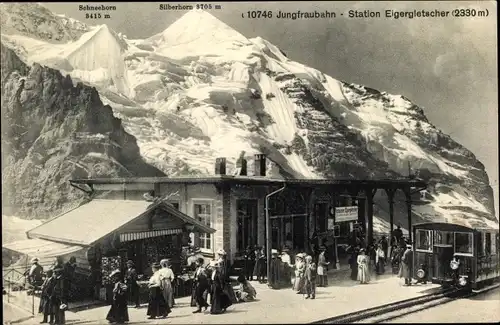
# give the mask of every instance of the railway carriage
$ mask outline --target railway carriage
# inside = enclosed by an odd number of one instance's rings
[[[475,290],[500,278],[500,266],[499,259],[500,255],[499,234],[499,229],[471,228],[461,225],[446,223],[421,223],[414,225],[412,229],[414,241],[413,246],[413,277],[420,282],[430,282],[447,286],[456,286]]]

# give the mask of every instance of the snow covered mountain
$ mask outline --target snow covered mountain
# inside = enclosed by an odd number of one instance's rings
[[[125,132],[136,138],[141,157],[149,164],[169,175],[213,173],[215,157],[227,157],[230,174],[243,150],[247,156],[262,152],[268,156],[270,173],[276,176],[306,178],[339,177],[385,178],[407,176],[409,160],[413,172],[430,182],[429,189],[413,209],[416,220],[444,219],[450,221],[460,220],[471,225],[495,225],[493,195],[484,167],[471,152],[440,131],[427,120],[422,109],[404,97],[337,80],[319,71],[289,59],[282,50],[260,37],[249,39],[206,12],[193,10],[187,13],[164,31],[145,40],[131,40],[105,26],[85,26],[74,23],[57,35],[77,35],[77,31],[87,31],[79,37],[67,37],[56,45],[42,34],[35,23],[48,15],[57,21],[61,17],[33,8],[28,18],[14,15],[21,10],[9,8],[9,20],[2,23],[2,43],[13,50],[27,64],[42,64],[96,88],[103,103],[111,106],[114,116],[120,118]],[[388,208],[384,193],[377,193],[375,211],[377,226],[384,228],[388,219]],[[395,210],[404,216],[404,206],[398,203]],[[27,31],[15,26],[32,26]],[[5,87],[2,76],[2,93]]]

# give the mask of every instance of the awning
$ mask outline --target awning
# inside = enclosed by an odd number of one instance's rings
[[[1,247],[28,256],[31,258],[35,257],[39,259],[39,265],[47,265],[52,264],[55,257],[70,254],[76,252],[85,248],[85,247],[77,245],[64,244],[41,239],[27,239],[4,244]]]
[[[139,232],[127,233],[120,234],[120,241],[123,242],[139,240],[143,239],[156,237],[168,235],[172,235],[182,233],[182,229],[165,229],[161,230],[156,230]]]
[[[63,214],[27,232],[29,237],[42,239],[84,246],[90,246],[101,239],[115,231],[122,229],[131,222],[137,219],[148,215],[158,208],[163,210],[171,217],[180,219],[185,223],[193,225],[196,232],[213,234],[216,230],[181,212],[171,205],[163,201],[158,201],[153,203],[142,200],[127,200],[95,199]]]
[[[103,200],[97,199],[91,201],[65,213],[29,231],[27,236],[80,245],[90,245],[126,224],[145,214],[151,210],[152,203],[141,200]]]

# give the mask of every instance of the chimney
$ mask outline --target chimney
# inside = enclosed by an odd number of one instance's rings
[[[216,158],[215,169],[215,174],[218,175],[226,175],[226,158],[222,157],[218,158]]]
[[[262,154],[256,154],[254,157],[255,161],[254,174],[256,176],[266,176],[266,155]]]
[[[236,163],[236,168],[239,169],[239,175],[243,176],[247,176],[247,160],[243,157],[239,159],[238,160]]]

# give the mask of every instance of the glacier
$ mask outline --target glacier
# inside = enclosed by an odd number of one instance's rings
[[[16,51],[28,63],[38,62],[70,75],[75,82],[81,81],[96,88],[104,104],[110,105],[115,116],[121,119],[125,130],[136,138],[141,155],[147,162],[170,176],[185,174],[212,174],[216,157],[227,157],[229,175],[235,170],[236,160],[243,151],[246,156],[264,152],[269,159],[268,167],[274,177],[320,178],[325,177],[375,177],[382,178],[407,176],[409,160],[414,173],[431,184],[418,203],[413,206],[414,217],[421,220],[445,220],[473,226],[499,227],[494,212],[492,192],[484,167],[473,154],[432,125],[425,116],[423,110],[402,95],[394,95],[339,80],[288,58],[282,50],[261,37],[247,38],[205,11],[192,10],[181,17],[164,31],[143,40],[131,40],[105,26],[87,26],[81,36],[54,44],[37,34],[18,33],[12,28],[2,32],[2,42]],[[385,193],[376,193],[375,229],[387,230],[388,208]],[[396,213],[405,214],[404,204],[396,204]]]

